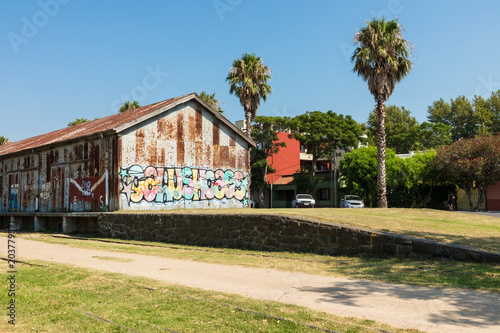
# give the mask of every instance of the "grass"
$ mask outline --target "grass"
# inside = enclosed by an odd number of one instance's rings
[[[31,261],[37,265],[17,263],[16,310],[16,324],[15,329],[8,323],[6,314],[0,324],[0,332],[124,332],[128,331],[149,332],[167,331],[192,332],[319,332],[318,328],[340,332],[379,332],[383,330],[389,332],[417,332],[417,330],[393,328],[373,321],[342,317],[297,306],[267,301],[256,300],[230,294],[218,293],[180,286],[154,280],[98,271],[39,261]],[[7,293],[0,293],[1,304],[8,304]]]
[[[424,238],[441,242],[451,243],[500,253],[500,218],[456,212],[426,209],[400,209],[396,208],[382,209],[377,208],[355,209],[322,208],[308,209],[246,209],[228,209],[223,211],[224,214],[271,214],[296,216],[329,222],[354,226],[375,230],[384,231]],[[184,213],[189,214],[200,213],[200,210],[184,210],[176,211],[161,212],[165,214]],[[203,210],[203,214],[220,214],[221,210]],[[123,213],[145,213],[143,212],[119,212]]]
[[[376,281],[443,288],[465,288],[500,293],[500,266],[444,260],[403,259],[391,258],[332,256],[302,253],[272,252],[190,246],[151,242],[113,240],[107,239],[81,240],[65,237],[61,238],[43,234],[28,234],[19,236],[46,242],[82,248],[157,256],[160,257],[239,266],[275,269],[283,271],[298,272],[330,276],[346,277]],[[102,240],[107,242],[95,241]]]

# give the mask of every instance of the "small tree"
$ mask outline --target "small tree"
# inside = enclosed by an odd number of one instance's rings
[[[334,149],[349,149],[358,145],[359,141],[363,140],[362,136],[364,132],[363,127],[360,125],[349,116],[337,114],[331,110],[325,113],[318,111],[309,112],[295,117],[291,121],[291,126],[292,132],[290,136],[308,147],[308,153],[312,155],[311,167],[309,170],[309,193],[314,194],[315,185],[316,162],[321,158],[329,156]]]
[[[435,160],[435,167],[442,175],[465,190],[469,203],[470,211],[478,210],[481,206],[484,200],[487,187],[494,184],[500,177],[500,136],[476,136],[475,138],[459,140],[450,145],[438,150]],[[478,197],[477,206],[473,208],[472,194],[472,190],[475,185],[478,190]]]
[[[138,102],[139,101],[135,101],[131,102],[128,100],[126,101],[125,101],[119,109],[119,112],[123,112],[131,110],[137,108],[141,107],[140,106]]]
[[[3,136],[0,136],[0,145],[2,145],[10,143],[10,140],[7,138]]]
[[[257,148],[252,148],[251,155],[252,178],[251,185],[258,190],[258,198],[257,198],[259,207],[263,207],[263,194],[267,184],[267,174],[275,171],[269,164],[268,157],[279,152],[280,148],[286,147],[285,142],[280,142],[277,133],[284,130],[287,126],[288,118],[261,116],[257,116],[252,131],[252,138],[257,142]]]

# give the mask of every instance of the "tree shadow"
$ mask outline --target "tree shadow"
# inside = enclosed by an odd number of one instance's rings
[[[425,319],[432,324],[447,324],[479,327],[500,326],[500,294],[447,289],[438,289],[419,287],[410,287],[402,285],[389,284],[366,281],[353,281],[344,282],[333,282],[331,287],[323,287],[319,288],[307,287],[298,289],[305,292],[320,294],[319,300],[328,303],[355,307],[362,306],[368,298],[386,297],[389,303],[391,298],[409,301],[428,301],[427,308],[433,307],[432,313]],[[441,310],[434,308],[433,301],[438,301],[451,308],[451,310]]]

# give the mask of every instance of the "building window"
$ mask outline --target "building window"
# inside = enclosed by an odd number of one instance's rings
[[[327,188],[323,189],[319,189],[318,192],[319,192],[318,195],[319,200],[329,200],[329,189]]]

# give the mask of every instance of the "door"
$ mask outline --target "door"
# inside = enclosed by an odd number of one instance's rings
[[[67,170],[66,166],[51,166],[51,181],[50,185],[51,189],[50,194],[50,210],[54,212],[64,212],[68,211],[68,195],[67,176]]]

